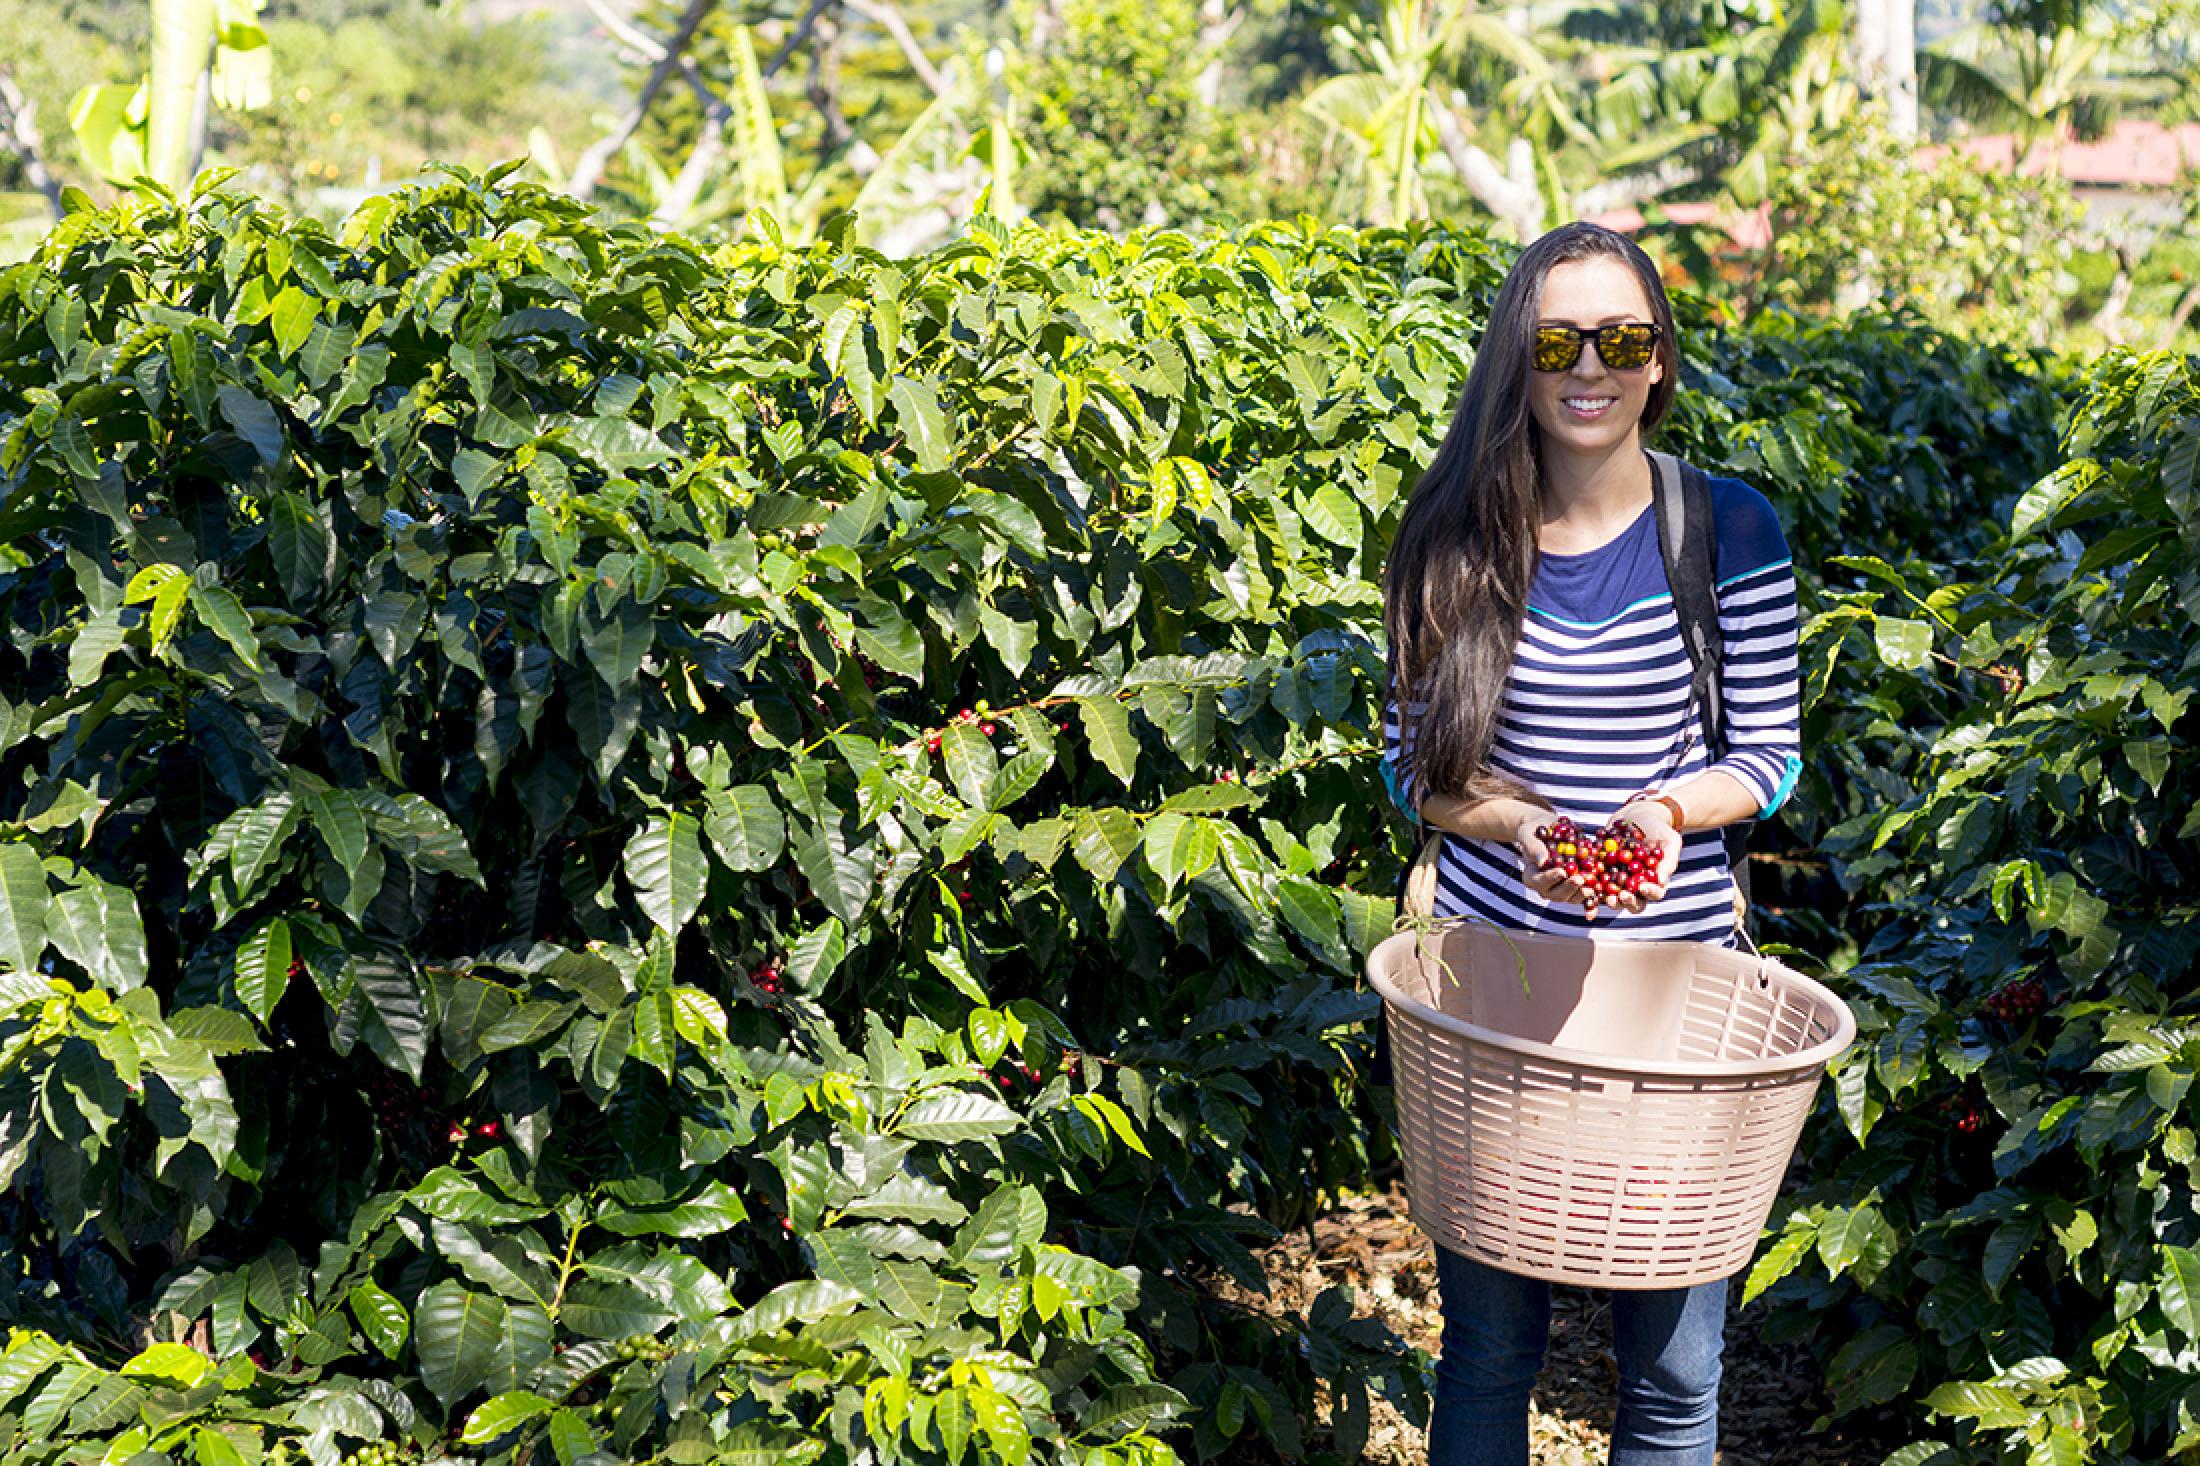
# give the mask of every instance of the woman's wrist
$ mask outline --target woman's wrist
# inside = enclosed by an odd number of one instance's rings
[[[1640,825],[1642,814],[1664,822],[1676,833],[1684,832],[1688,828],[1686,811],[1672,796],[1662,793],[1643,791],[1632,796],[1622,805],[1615,818],[1627,818]]]
[[[1423,821],[1432,827],[1455,835],[1517,844],[1520,833],[1551,818],[1549,811],[1527,801],[1507,796],[1502,796],[1470,802],[1443,796],[1430,796],[1422,802],[1421,811]]]

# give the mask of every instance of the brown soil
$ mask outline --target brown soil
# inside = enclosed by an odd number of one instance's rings
[[[1403,1185],[1393,1179],[1383,1191],[1349,1196],[1314,1220],[1312,1246],[1302,1229],[1256,1252],[1270,1284],[1268,1297],[1248,1292],[1224,1273],[1202,1277],[1202,1286],[1214,1295],[1268,1316],[1303,1319],[1322,1290],[1339,1282],[1352,1286],[1356,1311],[1377,1316],[1408,1343],[1439,1355],[1442,1323],[1431,1241],[1409,1220]],[[1900,1443],[1845,1422],[1816,1435],[1809,1433],[1830,1404],[1816,1366],[1801,1345],[1770,1345],[1759,1336],[1766,1309],[1763,1300],[1730,1310],[1720,1410],[1720,1466],[1875,1466]],[[1609,1303],[1602,1292],[1555,1286],[1550,1345],[1531,1405],[1532,1466],[1600,1466],[1607,1458],[1617,1369],[1610,1351]],[[1377,1395],[1362,1466],[1425,1466],[1424,1434]],[[1326,1400],[1318,1430],[1326,1437]]]

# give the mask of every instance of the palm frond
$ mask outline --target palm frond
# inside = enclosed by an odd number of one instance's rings
[[[1921,51],[1917,58],[1918,93],[1921,104],[1977,124],[1997,127],[2014,126],[2024,113],[2019,102],[2006,83],[1973,62],[1934,50]]]

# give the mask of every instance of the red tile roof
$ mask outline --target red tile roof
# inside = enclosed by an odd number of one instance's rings
[[[2178,187],[2185,169],[2200,169],[2200,122],[2172,126],[2141,119],[2120,119],[2099,141],[2081,142],[2068,132],[2040,141],[2027,156],[2021,171],[2025,177],[2057,172],[2070,185],[2154,189]],[[1719,226],[1733,246],[1750,251],[1765,248],[1771,235],[1766,207],[1743,212],[1713,202],[1665,204],[1663,213],[1676,224]],[[2017,145],[2012,134],[1994,134],[1960,139],[1952,145],[1995,170],[2006,172],[2013,168]],[[1631,234],[1646,224],[1643,212],[1625,207],[1596,215],[1591,222]],[[1915,161],[1928,166],[1949,152],[1950,144],[1918,146]]]
[[[2021,170],[2023,176],[2040,176],[2053,171],[2073,185],[2161,188],[2177,186],[2182,170],[2200,167],[2200,122],[2168,126],[2148,120],[2120,119],[2099,141],[2080,142],[2068,133],[2041,140],[2027,157]],[[1954,145],[1998,171],[2012,168],[2016,151],[2015,138],[2007,133],[1959,139]],[[1945,144],[1919,147],[1916,159],[1929,163],[1949,150]]]
[[[1712,224],[1719,226],[1736,247],[1752,250],[1764,249],[1770,241],[1769,213],[1764,205],[1745,213],[1711,202],[1677,203],[1662,205],[1662,212],[1673,223],[1687,225]],[[1631,207],[1606,211],[1588,221],[1625,233],[1635,233],[1647,222],[1643,213]]]

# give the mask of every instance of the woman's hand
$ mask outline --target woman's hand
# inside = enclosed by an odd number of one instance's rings
[[[1556,816],[1546,811],[1532,811],[1521,818],[1513,833],[1512,842],[1521,855],[1523,882],[1527,889],[1547,901],[1581,905],[1584,896],[1576,883],[1561,870],[1542,868],[1549,853],[1548,847],[1534,832]]]
[[[1623,806],[1614,816],[1614,821],[1623,820],[1636,826],[1660,852],[1654,872],[1636,893],[1621,893],[1606,897],[1607,903],[1631,912],[1640,912],[1650,902],[1662,899],[1676,870],[1682,847],[1682,834],[1674,827],[1670,813],[1663,804],[1645,800]]]

